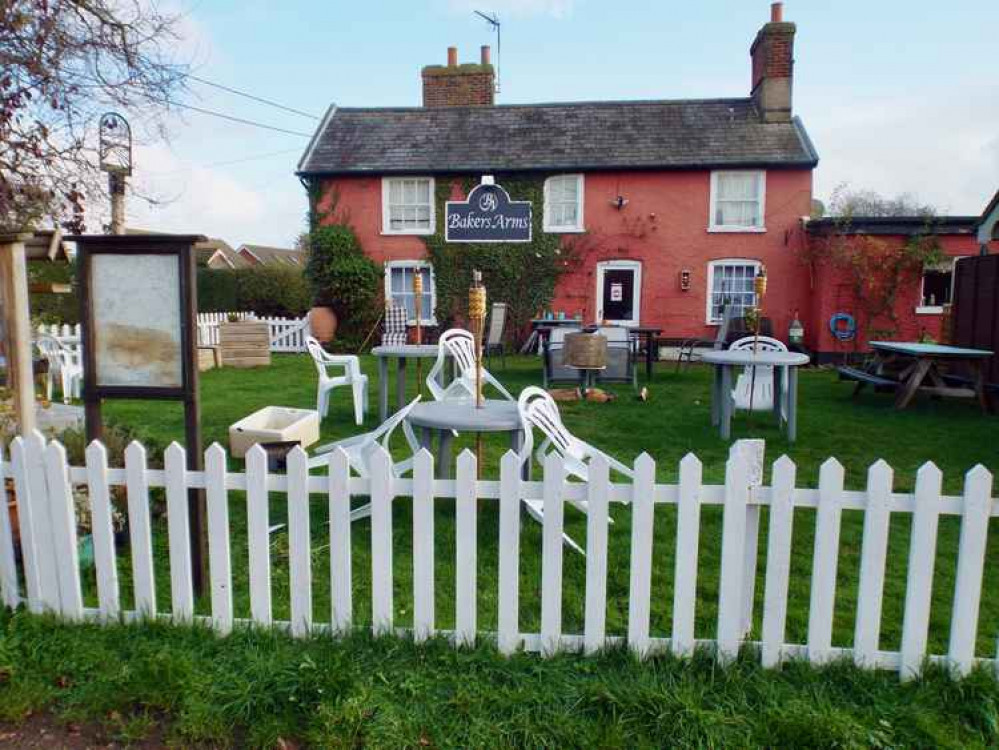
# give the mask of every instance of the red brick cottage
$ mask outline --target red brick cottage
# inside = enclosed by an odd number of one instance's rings
[[[433,277],[422,238],[436,232],[435,189],[445,181],[453,199],[464,199],[461,184],[484,175],[533,175],[544,178],[543,227],[577,248],[577,263],[560,278],[552,308],[592,320],[657,326],[669,337],[713,337],[723,298],[740,308],[754,304],[752,278],[763,263],[770,280],[764,309],[782,339],[796,311],[806,327],[806,344],[817,351],[836,352],[839,346],[827,331],[832,312],[851,312],[833,272],[803,262],[802,251],[830,228],[807,222],[812,206],[812,175],[819,157],[792,105],[794,23],[783,22],[780,2],[773,5],[771,20],[760,29],[751,46],[751,91],[748,97],[727,99],[583,102],[516,105],[494,105],[493,71],[486,46],[479,64],[458,65],[456,49],[450,48],[447,65],[423,68],[423,106],[403,108],[330,108],[298,165],[297,173],[310,188],[323,221],[349,220],[367,254],[386,267],[385,293],[411,305],[412,274],[424,273],[428,309],[433,310]],[[967,256],[978,251],[972,231],[963,231],[941,232],[948,253]],[[913,321],[922,305],[920,280],[914,279],[911,307],[900,316]],[[928,332],[940,332],[927,310],[919,321]],[[917,228],[911,223],[893,237],[903,243]],[[335,202],[337,215],[326,214]]]

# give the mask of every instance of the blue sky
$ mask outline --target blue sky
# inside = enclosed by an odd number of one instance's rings
[[[183,7],[185,40],[178,50],[199,76],[321,116],[331,101],[343,106],[419,105],[421,65],[444,62],[448,45],[457,45],[461,61],[477,61],[479,45],[496,43],[493,33],[471,10],[497,11],[503,23],[500,102],[746,96],[749,90],[749,44],[770,13],[767,0],[719,0],[643,2],[580,0],[450,0],[305,3],[221,0],[188,1]],[[909,192],[949,213],[977,214],[999,186],[999,79],[996,52],[999,3],[977,0],[937,3],[896,0],[823,2],[788,0],[784,17],[796,23],[795,113],[801,115],[822,159],[815,176],[816,197],[825,198],[841,182],[890,194]],[[306,139],[188,113],[172,119],[170,143],[148,141],[137,149],[135,184],[140,191],[166,201],[156,208],[131,200],[128,220],[132,226],[204,233],[238,243],[288,244],[302,226],[306,200],[293,171]],[[186,102],[295,131],[312,132],[317,122],[192,82]]]

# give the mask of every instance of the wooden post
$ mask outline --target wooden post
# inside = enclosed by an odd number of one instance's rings
[[[29,434],[36,427],[31,346],[30,310],[25,251],[25,241],[30,234],[0,235],[0,296],[3,304],[4,350],[7,361],[8,379],[13,391],[15,412],[20,433]]]

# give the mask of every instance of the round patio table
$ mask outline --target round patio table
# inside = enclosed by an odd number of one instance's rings
[[[733,368],[753,365],[770,366],[774,367],[774,414],[779,426],[785,426],[789,443],[796,441],[797,368],[810,362],[808,355],[795,352],[736,350],[709,351],[702,355],[702,361],[714,365],[714,380],[712,392],[712,425],[719,425],[722,439],[729,440],[731,432]],[[786,413],[781,407],[786,400]]]
[[[423,402],[416,404],[407,417],[407,421],[415,428],[419,428],[421,446],[430,449],[435,435],[439,438],[436,465],[437,478],[448,479],[451,474],[453,431],[484,433],[509,433],[511,449],[519,452],[523,443],[522,426],[516,402],[504,400],[486,399],[482,408],[477,408],[473,399],[456,399],[454,400]]]
[[[388,415],[388,359],[393,357],[397,359],[396,374],[396,393],[397,409],[401,409],[406,404],[405,393],[406,372],[408,359],[435,359],[438,355],[438,345],[399,345],[387,346],[383,345],[374,347],[370,352],[378,359],[379,375],[379,416],[380,422],[384,422]],[[446,378],[448,367],[444,369],[440,376]],[[450,356],[449,352],[445,351],[445,356]]]

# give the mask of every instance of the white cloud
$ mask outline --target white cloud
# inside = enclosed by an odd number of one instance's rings
[[[571,15],[576,0],[447,0],[451,11],[468,13],[477,10],[489,13],[495,12],[502,16],[506,14],[522,17],[526,16],[545,15],[555,18],[562,18]]]
[[[135,192],[162,201],[161,205],[152,205],[134,195],[129,197],[126,214],[128,226],[174,233],[196,233],[224,239],[234,247],[243,242],[288,246],[303,227],[303,216],[307,205],[304,192],[292,173],[293,156],[258,168],[249,177],[243,170],[238,178],[221,168],[186,165],[164,144],[137,147],[135,157],[136,173],[133,181]]]
[[[815,115],[804,115],[822,160],[816,174],[816,197],[826,198],[838,184],[844,183],[890,195],[909,193],[936,207],[941,213],[977,215],[999,186],[999,86],[989,83],[977,86],[952,86],[944,91],[927,91],[879,100],[850,101],[842,97],[824,95],[815,97]]]

